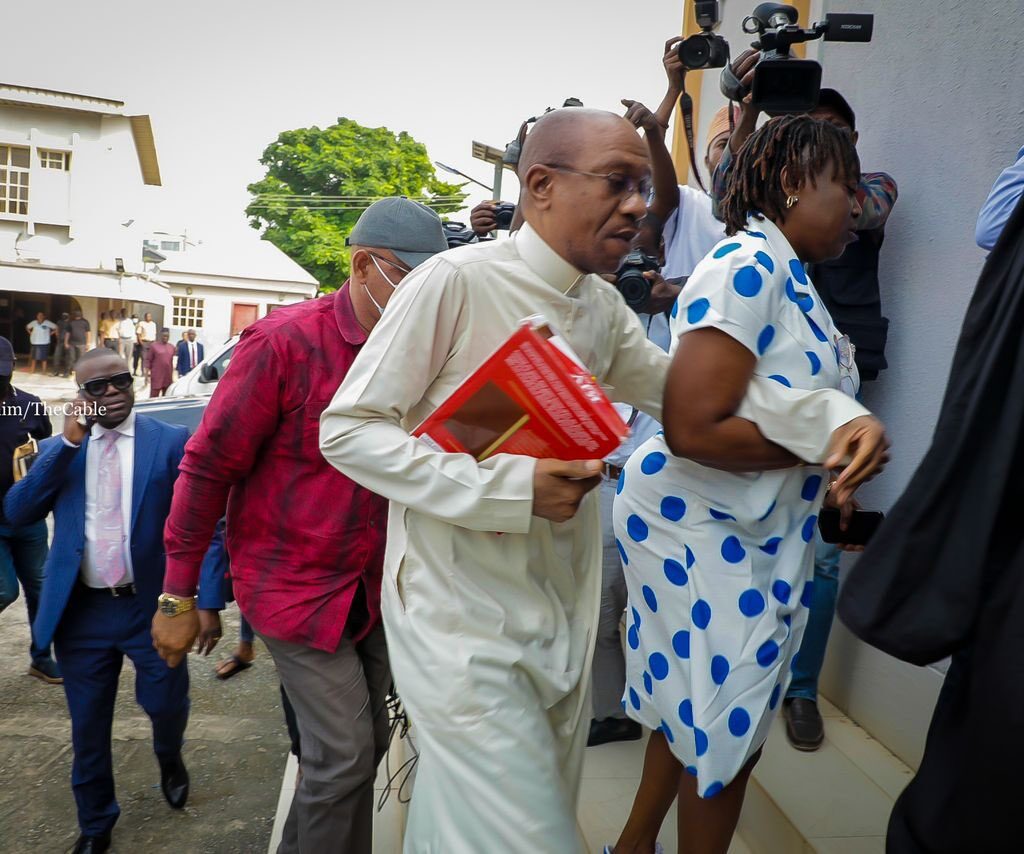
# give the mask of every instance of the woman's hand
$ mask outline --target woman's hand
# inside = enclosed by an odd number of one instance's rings
[[[831,436],[825,468],[842,470],[830,491],[836,506],[841,508],[849,502],[860,485],[870,480],[883,470],[889,459],[890,442],[886,434],[884,424],[873,416],[868,415],[856,418],[834,431]]]

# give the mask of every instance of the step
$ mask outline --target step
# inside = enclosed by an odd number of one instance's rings
[[[825,724],[825,743],[814,753],[798,752],[786,740],[783,719],[779,715],[750,781],[738,830],[751,854],[884,854],[886,826],[894,802],[914,773],[875,739],[824,698],[819,704]]]

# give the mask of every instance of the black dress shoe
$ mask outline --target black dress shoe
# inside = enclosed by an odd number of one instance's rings
[[[101,854],[110,848],[111,840],[111,835],[108,833],[100,836],[94,836],[80,835],[72,851],[72,854]]]
[[[798,750],[809,752],[816,751],[823,742],[824,734],[823,722],[815,701],[802,698],[792,698],[785,701],[783,707],[783,716],[785,720],[787,737],[791,744]]]
[[[189,776],[180,755],[176,759],[161,763],[161,789],[168,804],[175,809],[182,809],[186,804],[189,792]]]
[[[592,720],[587,743],[588,747],[614,742],[639,740],[643,734],[641,725],[627,718],[607,718],[603,720]]]

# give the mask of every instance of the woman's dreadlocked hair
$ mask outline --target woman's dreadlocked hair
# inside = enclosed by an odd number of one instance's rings
[[[796,187],[808,181],[813,182],[831,164],[839,178],[846,180],[860,180],[860,164],[852,135],[848,131],[829,122],[814,119],[805,115],[773,118],[748,138],[737,155],[720,209],[729,236],[745,228],[749,215],[757,212],[774,221],[782,221],[785,217],[787,195],[782,186],[782,172],[785,167],[789,181]]]

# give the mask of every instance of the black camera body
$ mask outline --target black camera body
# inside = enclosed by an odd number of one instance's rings
[[[705,68],[722,68],[727,66],[730,58],[729,46],[724,37],[714,34],[713,29],[719,24],[719,0],[695,0],[695,18],[702,31],[680,42],[677,48],[678,56],[687,70],[697,70]]]
[[[642,312],[649,302],[652,288],[652,284],[643,274],[648,271],[656,271],[661,269],[657,259],[639,249],[634,249],[623,259],[616,273],[615,285],[623,297],[627,305],[636,312]]]
[[[500,202],[494,206],[494,214],[496,222],[496,229],[501,230],[509,230],[513,219],[516,208],[515,203],[505,202]]]
[[[874,16],[870,14],[828,13],[826,18],[809,29],[801,29],[798,24],[798,10],[791,5],[768,2],[759,4],[743,22],[744,32],[760,37],[751,45],[763,54],[756,67],[751,92],[751,101],[754,106],[770,115],[810,112],[818,106],[823,68],[815,61],[793,57],[790,52],[793,45],[822,38],[826,41],[863,43],[872,41]],[[729,67],[722,71],[721,86],[723,94],[731,100],[740,101],[748,94]]]

